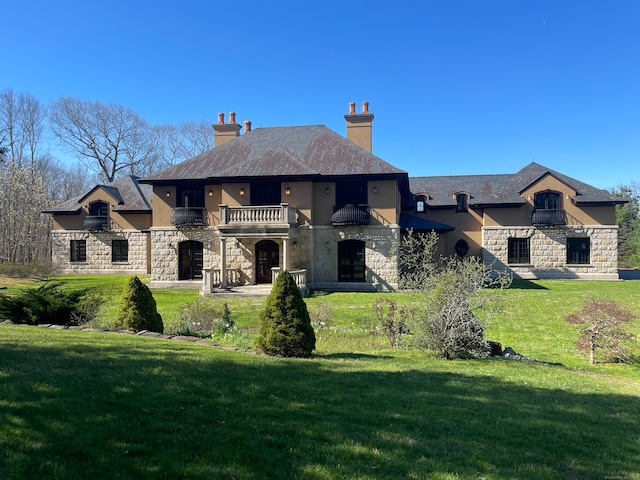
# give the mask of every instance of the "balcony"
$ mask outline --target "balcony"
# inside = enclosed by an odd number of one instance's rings
[[[91,231],[103,231],[110,230],[110,226],[109,217],[105,215],[106,216],[97,216],[85,216],[83,223],[83,229]]]
[[[349,225],[366,225],[370,224],[370,218],[369,207],[365,205],[360,205],[349,204],[342,206],[334,206],[331,218],[332,225],[336,226]]]
[[[229,234],[234,233],[241,236],[257,236],[264,233],[286,233],[290,227],[297,224],[296,210],[285,203],[278,205],[256,206],[236,206],[220,205],[220,223],[217,227],[222,231]]]
[[[537,226],[550,226],[567,225],[567,219],[565,210],[561,209],[534,209],[531,217],[531,221],[532,225]]]
[[[207,214],[205,208],[183,207],[178,207],[173,209],[170,221],[172,226],[180,227],[205,226],[208,224],[207,219]]]

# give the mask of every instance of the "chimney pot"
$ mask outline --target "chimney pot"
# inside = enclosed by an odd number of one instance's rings
[[[350,115],[355,114],[355,102],[350,102],[349,105],[349,113]]]
[[[251,125],[252,125],[251,121],[247,120],[245,122],[244,120],[245,132],[246,133],[251,131]]]
[[[218,113],[218,124],[224,124],[224,113]]]
[[[230,112],[229,115],[229,123],[232,124],[236,124],[236,113],[234,112]]]
[[[368,114],[369,112],[368,113],[369,102],[366,101],[362,103],[362,113],[364,114]]]

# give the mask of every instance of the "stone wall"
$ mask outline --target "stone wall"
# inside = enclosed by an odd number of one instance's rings
[[[52,264],[63,273],[84,273],[89,274],[102,273],[107,274],[120,273],[143,274],[147,273],[147,233],[136,230],[127,230],[92,232],[81,230],[77,231],[52,231]],[[128,262],[112,262],[112,243],[114,239],[123,240],[128,240]],[[70,244],[70,240],[86,240],[86,262],[70,262]]]
[[[617,246],[617,226],[608,226],[564,226],[539,228],[533,227],[482,227],[483,251],[483,261],[487,264],[493,264],[495,269],[509,269],[516,278],[532,279],[559,278],[601,279],[608,280],[618,279]],[[584,265],[566,264],[566,241],[567,237],[590,237],[590,264]],[[530,238],[530,263],[525,265],[508,265],[508,238]]]
[[[399,228],[395,226],[345,226],[343,227],[320,227],[310,228],[307,233],[301,228],[300,235],[306,241],[300,241],[304,248],[308,248],[306,256],[312,266],[307,276],[307,282],[310,288],[340,290],[367,290],[388,291],[397,289],[398,272],[397,259],[392,248],[399,237]],[[362,240],[365,244],[366,282],[338,282],[338,242],[351,239]]]
[[[179,244],[184,241],[200,241],[203,245],[203,263],[205,267],[220,265],[219,238],[218,231],[210,228],[194,228],[184,229],[169,228],[165,229],[151,229],[151,282],[177,282],[179,277],[178,266]]]

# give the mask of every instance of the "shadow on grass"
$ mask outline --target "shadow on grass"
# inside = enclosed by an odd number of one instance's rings
[[[384,371],[372,369],[367,356],[331,354],[326,357],[355,359],[352,370],[322,360],[286,360],[236,354],[174,342],[140,338],[46,332],[37,347],[0,332],[0,451],[0,478],[148,478],[235,479],[432,478],[602,478],[636,473],[640,456],[640,410],[637,397],[612,394],[579,394],[557,389],[542,389],[496,379],[427,370]]]
[[[528,280],[522,280],[514,279],[510,287],[512,289],[535,290],[547,290],[547,288],[532,281]]]
[[[318,354],[314,354],[312,358],[325,359],[350,359],[354,360],[363,359],[390,359],[394,357],[386,355],[377,355],[356,353],[340,352],[341,353]]]

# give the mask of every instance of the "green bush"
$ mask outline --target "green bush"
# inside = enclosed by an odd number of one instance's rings
[[[161,315],[158,313],[156,303],[150,290],[147,286],[143,284],[137,276],[132,276],[125,286],[122,293],[119,309],[114,324],[114,328],[123,328],[137,332],[142,330],[146,330],[163,333],[163,323]]]
[[[178,323],[170,328],[170,333],[178,335],[185,335],[201,337],[207,337],[215,335],[223,335],[228,333],[233,329],[235,325],[231,318],[231,314],[227,302],[219,302],[212,299],[207,299],[201,298],[183,307],[180,311],[180,317]]]
[[[0,317],[8,319],[19,324],[54,324],[61,325],[74,324],[74,318],[80,311],[81,300],[85,294],[85,290],[66,292],[60,289],[62,282],[50,282],[34,288],[28,288],[13,296],[5,295],[0,295]]]
[[[266,354],[287,357],[309,357],[315,348],[315,334],[310,322],[309,314],[301,293],[293,278],[287,271],[283,271],[278,276],[264,308],[260,314],[260,331],[256,341],[256,346]]]

